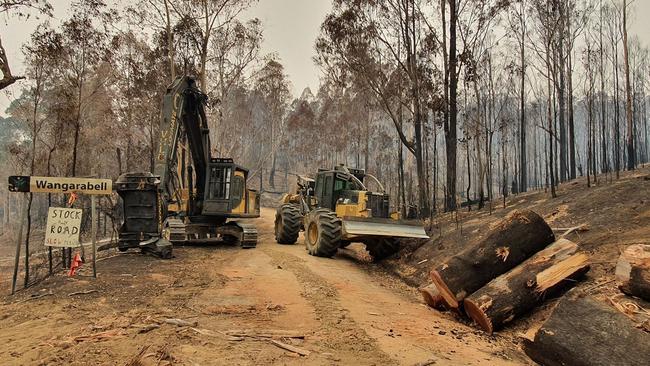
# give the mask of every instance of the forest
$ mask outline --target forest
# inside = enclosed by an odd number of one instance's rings
[[[585,175],[590,185],[615,180],[623,170],[631,170],[648,161],[648,82],[650,63],[647,45],[628,31],[635,8],[634,1],[618,0],[461,0],[457,1],[397,0],[372,1],[334,0],[315,41],[313,61],[320,69],[320,88],[292,95],[292,86],[278,53],[262,53],[265,26],[261,20],[242,16],[255,0],[141,0],[120,5],[99,0],[75,1],[67,18],[52,22],[53,3],[43,0],[0,1],[0,15],[40,20],[38,26],[21,49],[25,62],[24,73],[14,74],[4,49],[0,47],[0,64],[3,75],[0,88],[13,91],[14,99],[0,121],[0,157],[3,174],[115,178],[125,171],[153,170],[162,94],[176,75],[193,75],[209,98],[208,117],[215,156],[231,157],[250,170],[249,186],[264,192],[287,192],[290,177],[342,164],[367,170],[385,184],[395,210],[415,210],[421,218],[459,209],[491,209],[510,194],[542,189],[555,198],[557,185]],[[47,210],[47,198],[29,200],[31,210]],[[15,203],[8,193],[3,199],[6,212],[11,212]]]
[[[650,99],[650,28],[643,27],[650,0],[0,0],[0,131],[0,345],[0,365],[452,365],[647,365],[650,342],[650,145],[648,106]]]

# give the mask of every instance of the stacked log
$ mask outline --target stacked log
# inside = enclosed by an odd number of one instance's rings
[[[541,365],[586,365],[601,366],[617,365],[621,366],[634,365],[647,365],[649,361],[648,351],[650,343],[650,334],[636,328],[626,316],[606,305],[587,297],[582,297],[577,293],[569,293],[561,300],[550,317],[536,333],[533,341],[524,340],[524,350],[529,357]]]
[[[616,267],[616,277],[620,290],[629,295],[635,296],[650,302],[650,245],[639,245],[630,245],[621,255]]]
[[[484,239],[480,241],[477,245],[467,249],[438,266],[431,271],[431,278],[447,308],[457,310],[465,297],[473,293],[498,276],[512,269],[554,241],[554,234],[546,222],[537,214],[529,210],[516,210],[503,221],[489,231]]]
[[[464,300],[464,310],[485,331],[491,333],[510,321],[538,305],[546,298],[556,295],[562,290],[570,286],[589,269],[588,256],[583,253],[576,253],[579,247],[574,243],[566,239],[560,239],[531,257],[510,271],[496,278]]]

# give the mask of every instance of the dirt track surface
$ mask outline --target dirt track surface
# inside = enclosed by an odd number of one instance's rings
[[[264,365],[268,364],[313,365],[414,365],[418,364],[459,365],[525,364],[529,361],[510,340],[486,335],[456,321],[451,315],[441,314],[424,306],[416,290],[405,286],[384,272],[376,265],[367,263],[360,247],[342,251],[333,259],[311,257],[305,252],[301,237],[297,245],[283,246],[275,243],[272,230],[274,210],[264,209],[261,218],[257,220],[260,239],[257,249],[245,250],[229,247],[176,247],[174,260],[165,261],[134,253],[116,254],[98,263],[98,279],[78,277],[68,278],[60,274],[12,297],[3,295],[0,311],[0,365],[94,365],[98,364],[125,365],[135,360],[137,365]],[[307,357],[276,347],[269,338],[235,335],[247,332],[261,334],[281,330],[301,334],[305,339],[276,336],[274,340],[311,352]],[[193,325],[172,325],[164,321],[171,318],[180,319]],[[38,298],[30,297],[51,293]]]

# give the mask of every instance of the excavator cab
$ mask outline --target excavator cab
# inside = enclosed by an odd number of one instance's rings
[[[202,215],[223,215],[229,217],[259,217],[259,208],[260,202],[258,192],[246,188],[246,182],[248,174],[248,170],[234,163],[231,158],[212,158],[209,164],[208,171],[210,173],[206,175],[206,190],[203,202]]]

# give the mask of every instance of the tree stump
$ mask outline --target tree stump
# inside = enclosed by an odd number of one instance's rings
[[[619,288],[628,295],[635,296],[650,302],[650,245],[639,245],[630,245],[621,255],[616,266],[616,278],[619,284]]]
[[[458,309],[460,303],[467,296],[482,287],[493,279],[513,268],[554,241],[554,234],[546,222],[537,214],[529,210],[515,210],[496,226],[489,230],[485,238],[473,246],[452,257],[431,271],[431,279],[438,289],[447,307],[451,309]]]
[[[649,360],[650,334],[638,329],[625,315],[610,307],[593,299],[569,292],[559,303],[548,320],[544,324],[535,334],[534,341],[524,339],[524,351],[533,360],[542,365],[608,366],[613,365],[621,366],[648,365]]]
[[[508,272],[496,278],[464,300],[464,311],[484,330],[490,333],[533,308],[548,298],[573,285],[577,279],[589,270],[587,254],[577,253],[578,245],[566,239],[560,239]]]

